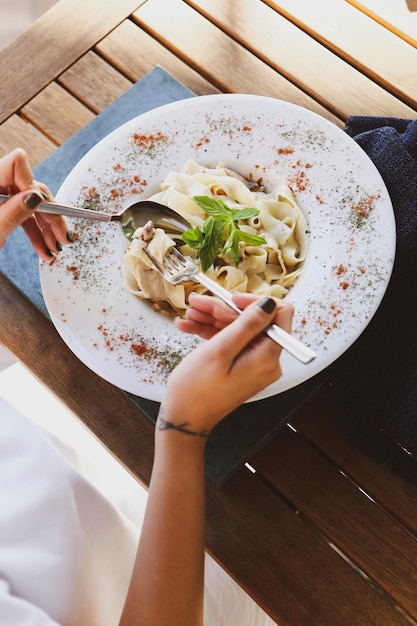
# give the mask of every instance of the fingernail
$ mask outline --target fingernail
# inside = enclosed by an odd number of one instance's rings
[[[68,242],[72,243],[74,242],[74,238],[72,233],[69,231],[67,231],[66,236],[66,237],[68,241]]]
[[[46,253],[49,257],[53,257],[54,255],[52,251],[50,249],[46,248]]]
[[[259,303],[258,305],[265,313],[270,314],[274,311],[276,307],[276,303],[272,298],[268,297],[264,297]]]
[[[56,247],[57,251],[60,251],[58,252],[62,251],[62,246],[60,242],[58,241],[56,241]]]
[[[24,200],[24,202],[28,208],[32,210],[36,208],[42,201],[42,197],[35,192],[32,192],[26,196]]]
[[[41,193],[43,197],[46,201],[49,201],[50,200],[50,196],[45,192],[42,190],[41,189]]]

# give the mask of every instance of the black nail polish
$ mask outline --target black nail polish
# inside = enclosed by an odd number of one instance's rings
[[[69,231],[67,231],[66,235],[68,242],[72,243],[74,242],[74,238],[71,232]]]
[[[62,246],[60,242],[58,241],[56,241],[56,247],[57,251],[60,251],[58,252],[62,251]]]
[[[46,248],[46,253],[49,257],[53,257],[54,255],[52,251],[50,249]]]
[[[24,202],[28,208],[32,210],[36,208],[42,201],[42,197],[35,192],[31,193],[25,197]]]
[[[265,313],[270,314],[274,311],[276,307],[276,303],[272,298],[268,297],[264,297],[259,303],[258,305]]]

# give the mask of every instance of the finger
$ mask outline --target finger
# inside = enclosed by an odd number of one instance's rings
[[[34,185],[40,190],[43,197],[45,201],[53,201],[54,199],[52,194],[47,185],[42,182],[41,182],[34,180]]]
[[[27,193],[21,192],[0,204],[0,242],[3,245],[7,237],[19,226],[31,218],[32,218],[34,211],[43,199],[40,196],[34,192]]]
[[[174,321],[175,326],[180,330],[189,334],[199,335],[198,336],[204,339],[209,339],[219,332],[220,329],[216,328],[212,325],[208,325],[202,324],[183,318],[176,318]]]
[[[54,246],[49,246],[45,241],[43,232],[35,218],[31,217],[22,224],[23,229],[31,242],[32,246],[39,257],[44,260],[50,261],[53,256]]]
[[[44,213],[40,210],[37,213],[36,217],[41,227],[45,234],[46,241],[51,245],[55,245],[54,242],[58,242],[64,244],[72,242],[72,238],[70,234],[65,220],[63,216]],[[40,190],[43,197],[48,202],[54,201],[54,197],[48,187],[43,182],[34,181],[35,186]]]
[[[211,314],[190,307],[186,311],[186,318],[193,321],[201,324],[210,325],[214,326],[218,328],[222,328],[228,324],[230,320],[219,319]],[[237,313],[233,312],[233,317],[230,318],[231,321],[237,317]]]
[[[285,300],[279,300],[273,321],[287,332],[291,331],[293,317],[294,315],[294,308],[293,304],[289,301]]]
[[[6,193],[14,194],[20,191],[29,190],[33,185],[33,175],[27,154],[24,150],[17,148],[0,159],[0,188]]]
[[[35,215],[37,221],[42,231],[47,246],[51,250],[56,251],[60,251],[61,247],[59,244],[64,243],[69,243],[70,239],[65,220],[62,216],[54,215],[43,213],[37,211]]]
[[[237,314],[225,303],[215,296],[211,296],[192,293],[189,297],[189,309],[187,309],[187,316],[189,311],[198,311],[207,315],[214,319],[221,320],[226,323],[229,323],[234,320]]]

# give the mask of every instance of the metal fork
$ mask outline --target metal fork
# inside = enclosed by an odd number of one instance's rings
[[[237,307],[232,300],[231,293],[200,271],[190,260],[186,258],[174,247],[167,251],[164,257],[162,265],[152,256],[146,248],[144,250],[154,267],[168,283],[175,285],[188,280],[193,280],[199,283],[221,299],[239,314],[243,311]],[[316,355],[313,351],[276,324],[272,324],[265,329],[266,334],[283,348],[303,363],[308,363],[314,359]]]

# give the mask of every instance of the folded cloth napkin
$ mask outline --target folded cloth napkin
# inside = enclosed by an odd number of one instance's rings
[[[347,120],[345,131],[353,137],[373,161],[383,178],[393,203],[397,229],[397,249],[393,272],[387,291],[379,309],[363,334],[355,343],[335,364],[330,372],[337,409],[337,425],[342,434],[371,456],[417,477],[417,120],[354,116]]]

